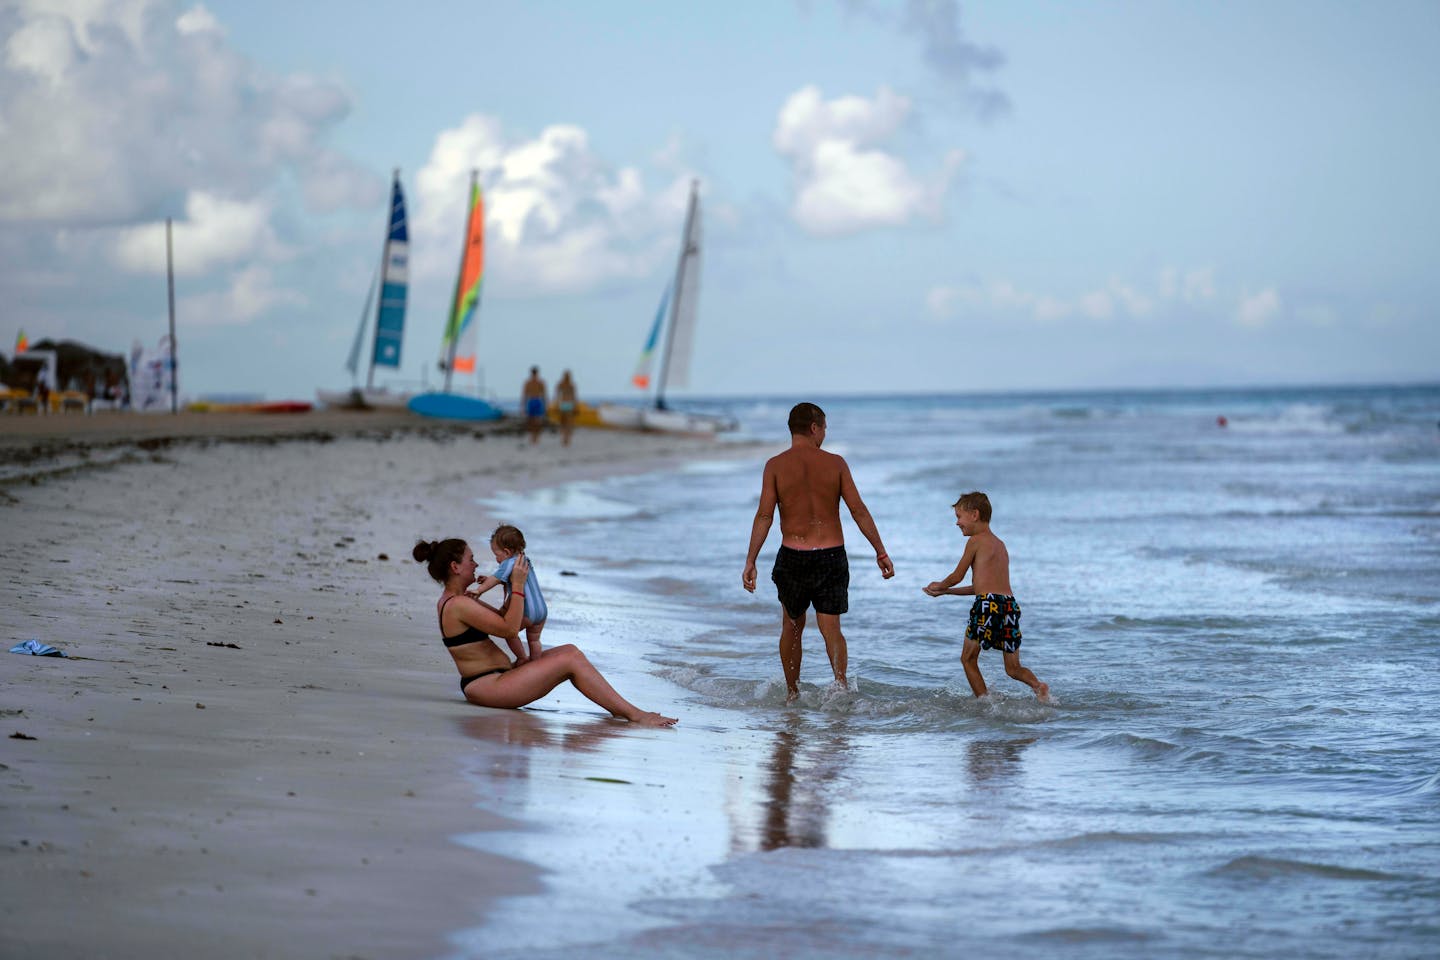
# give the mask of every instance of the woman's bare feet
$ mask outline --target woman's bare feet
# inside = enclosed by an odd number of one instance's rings
[[[654,727],[666,727],[673,726],[678,722],[678,718],[664,716],[656,712],[644,711],[639,711],[635,715],[625,718],[641,726]]]

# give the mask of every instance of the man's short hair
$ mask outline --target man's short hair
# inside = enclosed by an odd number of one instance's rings
[[[814,403],[802,402],[794,406],[790,412],[788,419],[788,427],[792,435],[799,435],[808,434],[811,426],[816,424],[824,426],[826,419],[824,411]]]
[[[985,492],[973,491],[964,494],[951,506],[956,509],[973,510],[978,512],[979,518],[982,522],[989,523],[992,513],[991,504]]]

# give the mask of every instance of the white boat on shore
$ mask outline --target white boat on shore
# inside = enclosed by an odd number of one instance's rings
[[[409,391],[395,391],[385,387],[367,388],[356,387],[348,390],[316,390],[317,400],[325,406],[335,408],[392,410],[405,409],[408,403],[416,394]]]

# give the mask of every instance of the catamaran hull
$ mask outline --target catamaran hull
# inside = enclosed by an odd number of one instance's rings
[[[501,419],[504,413],[496,406],[482,399],[453,394],[439,393],[427,393],[412,398],[407,405],[412,412],[425,416],[443,419],[473,421],[491,421]]]
[[[330,408],[396,410],[405,409],[408,403],[415,395],[414,393],[389,391],[381,388],[369,389],[356,389],[348,390],[317,390],[317,401]]]
[[[619,404],[601,404],[596,407],[597,416],[602,426],[624,429],[641,429],[643,425],[643,409],[638,407]]]
[[[644,429],[661,432],[692,434],[714,434],[735,429],[734,423],[722,418],[671,410],[663,410],[649,408],[642,411],[642,424]]]
[[[709,435],[736,429],[736,424],[729,419],[666,409],[645,408],[620,404],[602,404],[597,407],[598,417],[603,425],[618,428],[682,434]]]

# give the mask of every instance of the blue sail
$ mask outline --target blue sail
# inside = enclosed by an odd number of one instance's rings
[[[399,367],[408,287],[408,235],[403,194],[397,171],[393,185],[390,224],[386,242],[372,362],[372,366]]]

